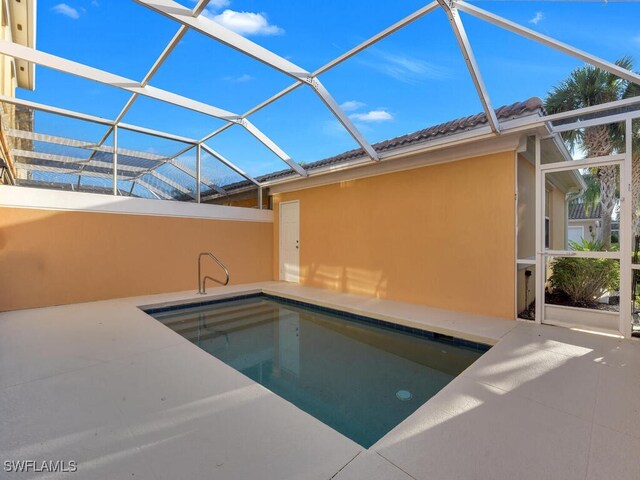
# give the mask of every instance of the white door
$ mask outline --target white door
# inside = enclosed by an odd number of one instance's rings
[[[280,203],[280,209],[279,220],[280,224],[279,239],[279,268],[280,280],[297,283],[299,282],[299,250],[300,246],[299,239],[299,202],[296,201]]]

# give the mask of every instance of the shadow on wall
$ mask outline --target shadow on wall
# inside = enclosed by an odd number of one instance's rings
[[[197,255],[203,251],[212,251],[228,266],[233,284],[273,280],[273,224],[266,222],[214,220],[209,219],[110,213],[57,211],[21,208],[0,207],[0,311],[57,305],[131,296],[197,289]],[[203,262],[204,274],[219,275],[215,266]]]
[[[352,267],[311,264],[310,267],[302,266],[300,271],[301,283],[305,285],[353,294],[383,298],[387,297],[387,278],[382,270],[371,270]]]

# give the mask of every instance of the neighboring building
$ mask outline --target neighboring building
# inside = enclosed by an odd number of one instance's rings
[[[0,39],[10,41],[33,48],[35,48],[36,30],[36,0],[0,0]],[[0,102],[1,111],[0,136],[0,183],[7,184],[14,184],[17,174],[11,154],[12,145],[10,139],[5,134],[6,129],[13,128],[29,131],[33,130],[33,121],[31,113],[26,109]],[[0,54],[0,95],[7,97],[15,97],[16,87],[31,90],[35,89],[35,69],[34,64]],[[16,148],[25,148],[22,143]],[[16,142],[24,142],[23,139]]]
[[[569,241],[574,241],[578,242],[582,239],[593,241],[599,238],[602,222],[601,207],[600,202],[593,206],[578,202],[572,202],[569,210],[568,237]],[[615,228],[612,223],[612,230]]]

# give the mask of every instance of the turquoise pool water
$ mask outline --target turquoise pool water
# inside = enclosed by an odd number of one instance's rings
[[[376,321],[324,311],[262,295],[210,304],[163,310],[148,310],[156,319],[219,359],[361,445],[368,448],[428,400],[486,351],[486,346],[461,342],[451,338],[418,331],[402,331]]]

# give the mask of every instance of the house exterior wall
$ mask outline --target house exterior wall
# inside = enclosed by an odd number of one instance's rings
[[[348,181],[274,195],[274,279],[279,277],[278,251],[279,239],[279,203],[298,199],[300,203],[300,284],[351,293],[514,319],[515,225],[514,199],[515,179],[514,151],[501,153]]]
[[[583,227],[584,231],[584,238],[589,241],[597,240],[600,228],[597,224],[597,219],[570,219],[569,222],[569,226],[576,227]],[[591,227],[592,231],[590,233],[589,228]]]
[[[39,307],[166,292],[197,290],[197,257],[200,252],[211,251],[227,265],[231,275],[231,284],[272,280],[273,224],[268,222],[217,220],[160,216],[0,207],[0,311]],[[222,272],[209,262],[204,262],[204,272],[218,278]],[[65,191],[69,195],[87,195]]]

